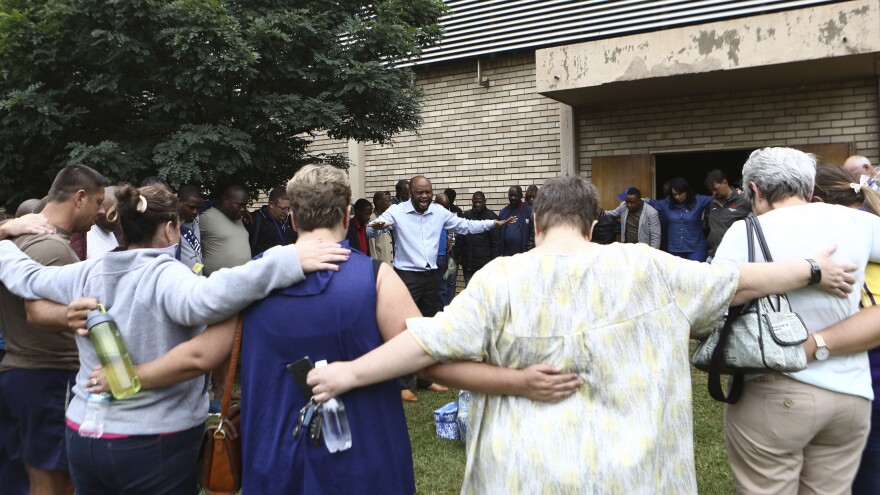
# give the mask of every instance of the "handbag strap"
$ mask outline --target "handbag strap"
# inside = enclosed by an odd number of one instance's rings
[[[732,381],[727,396],[725,396],[721,383],[721,368],[723,361],[724,349],[727,343],[732,327],[733,322],[739,317],[743,309],[743,305],[729,308],[728,315],[721,332],[719,336],[719,340],[712,354],[708,374],[708,390],[710,395],[714,400],[731,404],[737,403],[743,393],[744,385],[744,375],[740,374],[736,374],[732,375]]]
[[[242,335],[243,321],[243,316],[240,311],[237,318],[236,328],[231,355],[229,361],[229,365],[226,376],[225,381],[223,398],[221,406],[221,418],[226,418],[229,414],[231,406],[232,391],[240,352]]]
[[[727,396],[725,396],[721,382],[721,369],[723,362],[724,350],[729,339],[733,323],[743,312],[745,305],[730,307],[717,344],[711,357],[707,383],[709,394],[714,400],[731,404],[738,402],[744,390],[744,374],[731,374],[731,381]],[[755,263],[755,241],[753,237],[757,237],[763,256],[769,261],[769,252],[758,221],[754,214],[750,213],[745,219],[746,234],[748,255],[748,262]]]
[[[765,261],[769,263],[773,261],[772,257],[761,227],[760,222],[755,214],[750,212],[749,217],[751,220],[751,226],[757,237],[760,248],[764,257]],[[754,262],[754,258],[750,258],[750,262]],[[751,240],[751,235],[749,237]]]

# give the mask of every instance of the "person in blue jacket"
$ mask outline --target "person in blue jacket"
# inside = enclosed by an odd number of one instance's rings
[[[499,214],[498,219],[505,220],[511,217],[516,217],[517,221],[502,227],[502,255],[508,256],[525,252],[535,247],[534,236],[534,227],[532,223],[532,214],[531,207],[522,201],[523,193],[521,186],[510,186],[508,193],[509,205],[503,208]]]
[[[707,241],[703,227],[703,221],[704,215],[712,203],[713,196],[696,194],[685,179],[679,177],[670,180],[671,192],[671,197],[660,200],[646,200],[653,207],[664,214],[668,227],[668,252],[679,257],[702,262],[706,260],[708,255]]]

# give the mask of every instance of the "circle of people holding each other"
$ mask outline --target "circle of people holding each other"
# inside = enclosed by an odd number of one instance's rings
[[[506,218],[461,217],[435,202],[430,180],[419,175],[409,181],[409,201],[398,191],[382,211],[352,216],[351,191],[345,172],[328,166],[304,166],[262,212],[247,212],[244,190],[229,188],[217,205],[198,216],[198,191],[174,193],[162,184],[114,187],[90,167],[71,165],[59,172],[40,213],[0,223],[0,300],[0,323],[7,347],[0,368],[0,481],[6,493],[23,493],[27,483],[61,493],[198,493],[196,461],[209,408],[206,375],[229,359],[239,314],[243,317],[241,361],[243,492],[415,494],[411,449],[401,402],[401,381],[411,377],[473,391],[462,493],[555,492],[697,493],[687,336],[702,337],[714,330],[728,308],[768,294],[785,293],[814,336],[802,344],[812,363],[801,373],[759,375],[747,383],[742,401],[725,409],[725,445],[739,493],[877,493],[877,409],[872,406],[878,359],[867,351],[880,343],[880,319],[872,295],[880,281],[880,204],[870,177],[858,179],[842,168],[818,167],[813,156],[785,147],[754,151],[743,167],[743,196],[760,219],[775,263],[748,263],[744,222],[733,222],[719,241],[711,264],[698,262],[700,246],[676,245],[670,231],[670,254],[635,241],[599,245],[593,239],[602,216],[597,188],[580,176],[547,180],[528,206],[519,188],[511,188]],[[111,401],[100,438],[79,435],[89,394],[110,390],[84,329],[85,316],[101,302],[108,308],[136,366],[143,391],[128,399]],[[290,434],[305,403],[342,399],[351,423],[351,448],[341,455]],[[468,286],[439,313],[441,280],[448,281],[456,247],[482,234],[513,240],[523,244],[524,255],[495,257],[476,270],[474,258],[461,258]],[[250,226],[271,219],[278,244],[231,267],[212,263],[206,245],[211,230],[239,232],[236,247],[244,250],[245,216]],[[72,234],[88,232],[101,215],[118,226],[120,246],[80,262],[70,245]],[[376,261],[353,249],[386,237],[392,241],[392,264]],[[305,392],[286,367],[306,356],[331,363],[308,373]],[[689,201],[687,186],[673,183],[671,198],[647,202],[670,212]],[[626,233],[639,199],[626,190],[619,229],[623,241]],[[295,243],[284,243],[284,222],[299,235]],[[476,196],[472,216],[485,214],[485,198]]]

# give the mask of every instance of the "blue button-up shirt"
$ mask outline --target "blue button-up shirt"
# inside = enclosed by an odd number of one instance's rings
[[[390,232],[394,238],[394,267],[400,270],[413,271],[424,271],[436,269],[440,241],[441,231],[447,230],[462,234],[475,234],[487,231],[494,227],[494,220],[466,220],[432,202],[424,213],[417,212],[411,201],[390,206],[376,221],[395,224],[384,230],[377,230],[367,226],[367,237],[376,237]]]
[[[711,205],[714,196],[696,194],[695,198],[694,207],[678,203],[667,198],[659,200],[644,199],[654,208],[665,213],[668,225],[668,252],[693,252],[707,249],[707,241],[703,231],[702,221],[704,213]]]

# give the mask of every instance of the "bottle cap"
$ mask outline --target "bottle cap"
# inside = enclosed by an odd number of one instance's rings
[[[87,317],[86,328],[90,329],[96,325],[101,323],[113,321],[112,317],[107,313],[103,312],[99,309],[95,309],[89,313]]]
[[[315,367],[318,368],[326,366],[328,364],[327,360],[320,360],[315,363]]]

